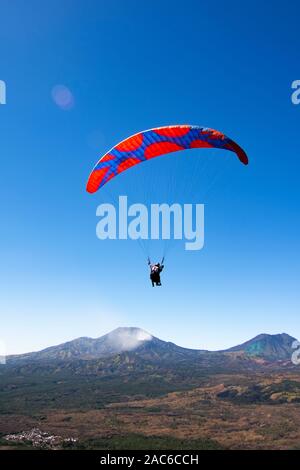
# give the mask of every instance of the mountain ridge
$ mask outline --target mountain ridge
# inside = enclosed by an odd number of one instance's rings
[[[251,339],[241,344],[220,352],[225,352],[229,353],[238,352],[246,354],[253,357],[263,357],[269,360],[284,360],[291,356],[292,352],[292,344],[297,339],[287,334],[288,333],[275,334],[273,335],[264,333],[258,335]]]
[[[297,339],[285,333],[277,334],[273,335],[264,333],[260,334],[249,340],[241,344],[224,350],[210,351],[199,349],[192,349],[179,346],[172,342],[164,341],[137,327],[120,327],[98,338],[81,337],[53,346],[48,347],[39,351],[16,355],[7,356],[8,363],[42,362],[103,359],[109,357],[131,352],[138,353],[146,357],[165,357],[195,359],[206,354],[209,357],[220,357],[220,355],[232,355],[235,357],[243,356],[253,359],[261,359],[272,362],[289,360],[293,351],[292,343]]]

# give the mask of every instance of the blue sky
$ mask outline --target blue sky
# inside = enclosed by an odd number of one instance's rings
[[[300,250],[299,224],[299,141],[300,107],[291,103],[291,82],[300,78],[298,40],[299,2],[268,2],[204,1],[99,1],[1,1],[0,77],[7,85],[7,104],[0,106],[1,199],[0,267],[1,337],[10,353],[34,350],[81,336],[99,336],[118,326],[138,326],[161,338],[188,347],[215,349],[229,347],[262,332],[273,333],[286,332],[300,338],[299,299]],[[220,153],[206,150],[194,151],[193,158],[209,159],[212,171],[207,174],[194,174],[189,166],[169,170],[173,163],[170,158],[158,159],[150,165],[130,170],[112,182],[109,189],[113,195],[126,194],[131,202],[137,202],[145,182],[155,186],[156,203],[169,171],[177,178],[191,177],[192,201],[206,204],[205,248],[198,252],[185,252],[180,242],[175,244],[168,258],[161,289],[151,290],[143,254],[133,241],[99,241],[95,235],[97,205],[108,200],[104,191],[91,196],[85,192],[86,179],[97,159],[113,145],[139,130],[177,123],[191,123],[219,129],[240,143],[249,154],[250,166],[244,168],[234,157],[221,159]],[[72,93],[75,105],[67,111],[56,105],[51,94],[55,85],[65,85]],[[208,198],[203,189],[207,186],[218,160],[223,172]],[[186,195],[180,190],[169,196],[178,202],[186,202]],[[147,202],[153,202],[150,190]]]

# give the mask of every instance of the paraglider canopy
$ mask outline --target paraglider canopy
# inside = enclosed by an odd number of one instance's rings
[[[248,158],[244,150],[235,142],[219,131],[213,129],[196,126],[186,125],[174,125],[172,126],[159,127],[140,132],[124,140],[115,146],[100,159],[95,166],[89,177],[87,185],[87,192],[93,193],[103,186],[114,177],[133,166],[156,157],[178,151],[196,148],[217,148],[227,150],[234,152],[242,163],[248,165]]]

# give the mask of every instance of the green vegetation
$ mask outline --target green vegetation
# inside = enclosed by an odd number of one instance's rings
[[[164,395],[173,391],[191,389],[203,383],[203,377],[183,377],[178,374],[161,375],[141,374],[131,374],[127,376],[99,377],[95,376],[81,377],[61,373],[55,376],[41,376],[37,374],[15,375],[8,374],[0,376],[0,414],[17,413],[34,415],[41,412],[45,409],[74,409],[78,410],[103,409],[107,404],[125,401],[132,399],[153,398]]]
[[[290,403],[288,402],[300,403],[300,382],[287,379],[267,385],[258,383],[241,388],[232,386],[217,394],[218,398],[229,400],[238,404],[257,404],[262,403],[267,404]]]
[[[147,436],[132,434],[123,436],[119,435],[108,438],[87,440],[78,445],[74,449],[84,449],[119,450],[125,449],[130,450],[166,450],[170,449],[183,450],[213,450],[222,449],[221,445],[214,441],[209,439],[178,439],[167,436]]]

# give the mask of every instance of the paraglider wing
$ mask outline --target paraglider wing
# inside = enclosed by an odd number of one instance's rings
[[[177,151],[196,148],[218,148],[228,150],[234,152],[242,163],[248,165],[248,157],[242,148],[235,142],[227,137],[222,133],[216,130],[202,127],[187,125],[175,125],[156,128],[140,132],[124,140],[115,146],[98,161],[89,177],[87,185],[87,190],[90,194],[95,192],[113,178],[122,172],[133,166],[158,156]]]

